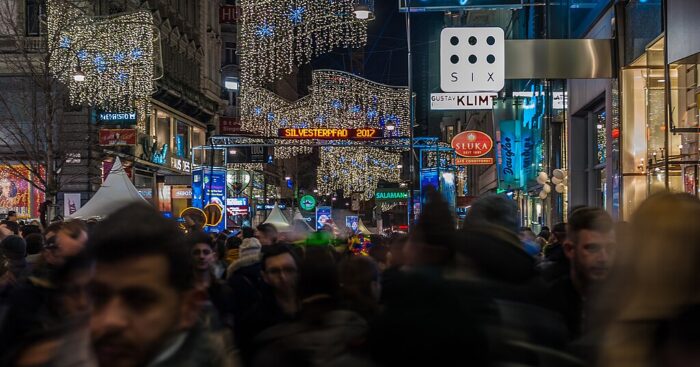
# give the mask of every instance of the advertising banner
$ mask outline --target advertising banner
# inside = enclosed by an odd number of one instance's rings
[[[198,208],[203,208],[203,188],[202,183],[203,169],[195,169],[192,174],[192,206]]]
[[[470,130],[472,131],[465,131],[455,136],[451,141],[451,145],[455,152],[459,156],[455,160],[455,165],[488,165],[493,164],[494,160],[492,158],[483,156],[490,154],[493,148],[493,139],[487,134],[480,131]]]
[[[353,233],[357,233],[358,232],[359,224],[359,216],[346,216],[346,227],[350,228],[353,232]]]
[[[239,119],[235,117],[224,117],[219,117],[220,127],[220,134],[237,134],[241,132],[242,126]]]
[[[67,217],[71,215],[81,208],[81,193],[64,193],[64,217]]]
[[[521,150],[520,143],[517,136],[517,130],[519,121],[511,120],[499,122],[500,131],[498,139],[498,155],[497,159],[498,171],[499,189],[504,190],[512,190],[520,188],[521,160],[522,155]]]
[[[203,171],[202,183],[203,191],[203,200],[204,208],[202,208],[209,217],[207,223],[211,224],[205,228],[209,231],[218,232],[225,230],[226,222],[222,219],[225,211],[226,195],[226,168],[215,167],[212,169],[207,167]],[[212,206],[218,206],[218,214],[216,208]]]
[[[535,86],[532,87],[533,98],[526,98],[522,107],[523,114],[522,123],[519,139],[521,143],[522,155],[521,163],[523,171],[521,178],[521,185],[533,184],[540,170],[540,164],[544,161],[542,131],[545,106],[545,96],[543,86],[540,85],[539,92],[535,94]]]
[[[325,224],[332,222],[332,208],[329,206],[319,206],[316,210],[316,226],[317,230],[321,230]]]
[[[99,134],[99,144],[103,146],[122,146],[135,145],[137,138],[137,133],[136,129],[100,129]]]
[[[174,199],[191,199],[192,197],[192,190],[190,187],[184,186],[172,186],[171,191],[171,198]]]
[[[0,166],[0,209],[7,211],[15,211],[20,219],[24,219],[38,216],[38,207],[44,200],[45,194],[32,186],[25,178],[32,179],[32,174],[27,168],[21,165],[15,165],[13,166]]]

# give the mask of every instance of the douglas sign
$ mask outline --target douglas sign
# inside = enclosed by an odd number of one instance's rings
[[[493,145],[493,141],[490,136],[480,131],[475,131],[465,131],[455,136],[452,140],[451,145],[457,155],[464,158],[457,158],[456,163],[459,165],[474,165],[493,164],[493,159],[476,159],[484,156],[491,152]]]

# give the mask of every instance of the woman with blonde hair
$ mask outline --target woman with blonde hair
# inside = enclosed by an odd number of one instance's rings
[[[666,193],[651,197],[641,205],[633,217],[624,242],[620,244],[616,266],[613,273],[607,294],[603,299],[607,310],[602,317],[609,317],[599,361],[601,366],[623,367],[628,366],[666,366],[671,365],[663,360],[660,346],[663,342],[659,337],[662,326],[675,319],[688,306],[700,303],[700,199],[691,195]]]

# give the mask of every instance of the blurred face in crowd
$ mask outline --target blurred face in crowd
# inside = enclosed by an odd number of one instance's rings
[[[611,266],[614,260],[615,252],[615,240],[614,231],[602,232],[591,230],[581,230],[573,235],[565,243],[566,255],[571,260],[572,268],[572,276],[584,285],[588,285],[603,281],[607,278]]]
[[[58,246],[59,254],[64,257],[74,256],[78,253],[83,250],[88,239],[87,233],[81,230],[78,234],[73,236],[69,233],[61,229],[56,235],[56,245]]]
[[[196,271],[205,271],[210,269],[216,260],[216,254],[208,244],[202,243],[198,243],[193,247],[192,252],[193,261]]]
[[[256,236],[263,247],[264,246],[269,246],[274,244],[276,239],[274,235],[269,235],[264,232],[256,230]]]
[[[64,311],[68,315],[74,315],[84,313],[90,311],[91,307],[90,297],[88,293],[88,287],[94,273],[94,268],[90,266],[90,268],[77,271],[61,286],[61,301]]]
[[[197,312],[198,292],[190,290],[179,290],[171,284],[167,257],[160,255],[148,255],[112,263],[97,263],[94,278],[90,287],[90,293],[93,300],[93,311],[91,321],[91,329],[93,344],[100,366],[116,366],[121,367],[146,365],[160,352],[169,338],[195,324]]]
[[[262,274],[264,281],[269,285],[277,292],[293,292],[296,288],[298,268],[294,258],[288,252],[280,255],[271,257],[266,259],[266,267]]]

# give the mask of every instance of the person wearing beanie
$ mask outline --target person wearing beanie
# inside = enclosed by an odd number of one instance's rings
[[[13,284],[26,278],[32,270],[25,259],[27,254],[25,241],[20,236],[12,235],[4,238],[0,243],[0,249],[3,258],[2,273],[0,276],[0,288],[4,288],[9,285]]]
[[[234,319],[237,320],[244,318],[252,310],[254,306],[260,302],[262,295],[263,282],[261,273],[262,269],[261,262],[261,251],[262,247],[259,241],[255,238],[245,238],[239,248],[239,259],[234,262],[228,269],[227,273],[228,275],[227,282],[235,296],[233,304],[233,309]]]

